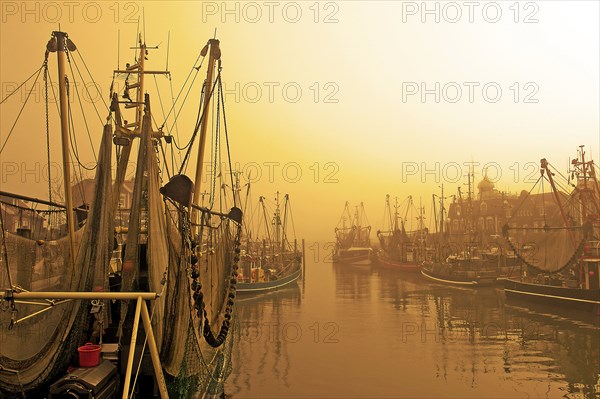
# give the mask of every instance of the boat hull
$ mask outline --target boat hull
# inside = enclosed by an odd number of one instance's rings
[[[426,268],[421,268],[421,274],[427,278],[436,282],[450,285],[461,286],[477,287],[490,286],[496,284],[496,278],[488,277],[470,277],[462,275],[455,275],[443,273],[439,273],[433,270]]]
[[[413,262],[408,262],[396,261],[389,258],[385,256],[378,256],[378,260],[379,264],[382,268],[393,270],[397,270],[407,272],[419,273],[421,270],[421,265]]]
[[[266,292],[288,286],[295,282],[299,278],[301,274],[301,269],[300,269],[280,279],[269,281],[262,282],[244,283],[238,283],[236,291],[240,294],[247,293],[259,293]]]
[[[515,299],[524,300],[556,306],[567,307],[597,314],[600,310],[600,289],[580,289],[554,286],[523,282],[510,279],[504,280],[504,290],[508,299]]]
[[[355,248],[348,250],[340,250],[333,255],[333,263],[345,264],[349,265],[368,266],[372,264],[373,252],[371,248],[357,249],[359,248]]]

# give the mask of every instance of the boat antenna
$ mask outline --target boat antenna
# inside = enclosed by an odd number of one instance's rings
[[[134,45],[134,59],[137,59],[137,49],[138,45],[139,29],[140,18],[138,15],[137,22],[136,31],[136,35]]]
[[[215,26],[213,39],[216,39],[217,29]]]
[[[118,31],[118,35],[117,56],[117,69],[120,69],[120,28]]]
[[[144,43],[146,39],[146,31],[145,26],[146,28],[145,21],[145,9],[143,6],[142,11],[142,15],[143,27]]]
[[[170,31],[168,31],[168,38],[166,56],[166,65],[165,70],[168,71],[169,52],[170,48]]]

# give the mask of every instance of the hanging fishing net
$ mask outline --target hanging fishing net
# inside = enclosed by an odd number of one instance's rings
[[[110,126],[106,126],[100,151],[95,180],[95,192],[85,225],[75,233],[75,261],[71,263],[68,237],[46,242],[32,240],[8,234],[0,261],[0,280],[3,288],[9,288],[9,277],[5,267],[7,259],[14,291],[82,291],[101,290],[106,288],[106,275],[112,248],[112,211],[105,203],[111,196],[111,179],[110,170],[112,133]],[[0,339],[0,389],[8,396],[20,396],[23,391],[34,396],[39,390],[65,371],[85,338],[89,335],[89,304],[85,301],[16,301],[3,301],[0,313],[0,324],[2,328]]]

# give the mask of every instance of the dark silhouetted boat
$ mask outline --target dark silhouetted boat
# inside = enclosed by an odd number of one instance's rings
[[[287,230],[292,217],[289,196],[285,194],[283,205],[283,218],[280,209],[279,192],[275,199],[275,208],[272,219],[270,224],[264,196],[259,198],[260,215],[255,232],[247,231],[241,255],[239,280],[236,291],[241,294],[257,294],[289,286],[296,283],[302,273],[303,254],[298,247],[297,239],[290,240]],[[260,226],[264,226],[264,230],[261,230]],[[269,228],[272,223],[273,229]]]
[[[421,273],[426,277],[436,282],[452,285],[476,287],[494,285],[515,271],[515,256],[497,236],[489,237],[488,242],[484,245],[482,235],[476,231],[476,227],[472,213],[472,200],[471,183],[472,173],[469,172],[469,193],[467,199],[463,201],[460,188],[458,194],[458,203],[462,209],[466,209],[466,222],[465,231],[458,234],[450,235],[445,232],[445,213],[443,189],[440,199],[439,229],[436,233],[435,253],[432,259],[427,259],[422,263]]]
[[[350,214],[349,203],[346,202],[340,221],[335,229],[336,241],[332,257],[333,263],[338,263],[350,265],[371,266],[374,255],[373,250],[370,245],[370,241],[369,237],[371,228],[366,217],[363,203],[356,207],[354,217]],[[363,223],[367,223],[366,227]]]
[[[392,214],[389,198],[387,194],[384,216],[387,225],[383,231],[377,231],[377,236],[380,243],[380,249],[377,253],[377,259],[380,266],[384,268],[417,273],[421,271],[421,265],[425,260],[428,230],[424,225],[423,207],[421,207],[417,210],[410,195],[404,202],[405,213],[403,217],[400,217],[399,210],[403,206],[398,204],[397,197],[394,206],[394,211]],[[414,219],[417,223],[416,229],[409,229],[407,232],[407,225]],[[418,216],[413,215],[414,211],[417,211]]]
[[[526,193],[514,213],[517,219],[520,212],[537,212],[543,219],[543,223],[533,226],[523,226],[512,220],[504,226],[503,233],[509,243],[523,263],[520,278],[506,280],[504,290],[508,298],[578,309],[600,315],[600,189],[597,177],[598,168],[592,160],[586,160],[584,146],[579,147],[577,157],[571,161],[571,169],[566,177],[555,169],[546,159],[541,159],[540,176],[535,186],[550,187],[550,192],[535,197]],[[568,194],[562,191],[570,189]]]

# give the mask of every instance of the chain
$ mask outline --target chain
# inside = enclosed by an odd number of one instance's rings
[[[12,330],[16,324],[17,322],[17,316],[18,310],[17,312],[16,306],[14,300],[11,300],[10,303],[11,316],[11,320],[9,326],[8,325],[8,330]]]
[[[230,326],[236,294],[236,288],[238,273],[238,268],[240,249],[242,225],[238,224],[234,245],[234,255],[231,267],[231,274],[229,280],[229,286],[224,318],[217,336],[212,331],[205,307],[204,296],[202,289],[202,285],[198,280],[200,273],[197,267],[198,257],[192,254],[190,259],[192,264],[191,277],[192,279],[191,288],[193,292],[194,305],[202,327],[203,335],[207,343],[214,348],[219,347],[225,342]]]
[[[50,139],[49,116],[49,104],[48,81],[48,60],[47,55],[44,64],[44,71],[45,93],[45,108],[46,130],[47,158],[48,164],[48,188],[49,202],[53,203],[52,202],[52,180],[50,175],[51,171],[50,164],[51,166],[50,143]],[[49,210],[52,210],[52,206],[50,206]]]

